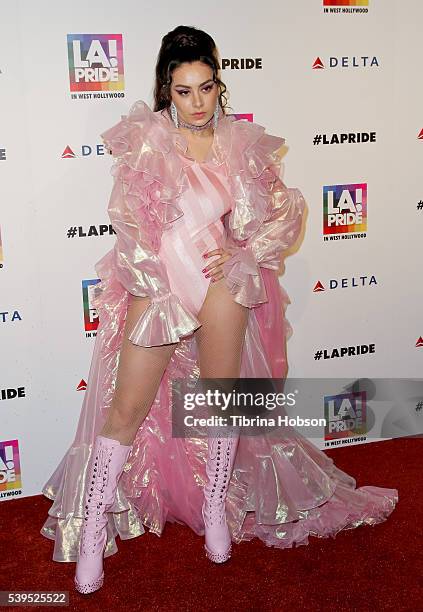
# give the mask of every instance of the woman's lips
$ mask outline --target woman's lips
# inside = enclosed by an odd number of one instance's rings
[[[192,115],[196,117],[200,117],[206,114],[205,113],[205,112],[200,112],[202,113],[195,113]]]

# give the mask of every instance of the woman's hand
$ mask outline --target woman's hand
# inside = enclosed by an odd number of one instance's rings
[[[222,255],[220,257],[209,264],[202,271],[205,275],[206,278],[211,277],[211,282],[215,282],[225,277],[224,276],[222,266],[222,265],[233,256],[233,252],[229,251],[225,251],[222,247],[203,254],[204,259],[214,255]]]

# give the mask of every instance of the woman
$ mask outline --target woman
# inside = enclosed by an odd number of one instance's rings
[[[392,511],[398,498],[396,490],[373,487],[355,488],[355,479],[336,468],[332,460],[296,432],[284,436],[278,431],[253,437],[240,436],[236,429],[211,431],[209,438],[171,436],[172,380],[218,379],[221,387],[231,388],[231,379],[286,377],[285,341],[292,331],[283,314],[289,301],[277,278],[280,254],[298,239],[305,202],[299,190],[286,188],[280,177],[282,138],[269,135],[256,123],[234,121],[224,113],[225,87],[219,78],[216,45],[208,33],[181,25],[164,37],[156,66],[155,108],[152,112],[143,101],[136,102],[119,123],[101,135],[115,162],[111,170],[115,178],[108,211],[117,236],[115,246],[95,266],[101,282],[94,302],[99,311],[99,325],[85,398],[74,442],[42,491],[54,501],[41,533],[55,541],[54,561],[77,561],[75,585],[82,594],[95,591],[103,585],[103,558],[116,552],[115,535],[125,539],[144,534],[144,525],[160,536],[167,520],[184,523],[205,537],[206,555],[217,564],[230,559],[231,543],[258,537],[270,546],[286,547],[308,543],[308,534],[325,537],[360,524],[382,522]]]

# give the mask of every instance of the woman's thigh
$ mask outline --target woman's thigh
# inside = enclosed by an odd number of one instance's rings
[[[144,412],[153,401],[157,392],[162,376],[175,349],[176,345],[172,344],[153,347],[144,347],[133,344],[128,338],[139,318],[148,307],[150,302],[149,298],[139,298],[129,295],[128,307],[120,352],[113,404],[120,404],[120,409],[134,410],[138,407]]]
[[[199,358],[200,374],[201,378],[238,378],[240,373],[242,349],[244,343],[246,327],[248,323],[249,309],[237,303],[227,288],[223,278],[214,283],[210,283],[203,305],[197,317],[203,325],[195,333]]]

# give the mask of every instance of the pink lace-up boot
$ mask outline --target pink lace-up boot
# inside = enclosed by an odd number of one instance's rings
[[[225,502],[239,439],[239,434],[230,428],[227,433],[228,437],[208,437],[208,456],[206,466],[206,472],[208,479],[204,488],[204,501],[202,507],[202,514],[205,526],[205,546],[206,556],[215,563],[222,563],[230,558],[232,548],[231,537],[226,520],[226,511]]]
[[[103,561],[103,555],[107,540],[107,519],[106,511],[112,507],[115,497],[118,481],[132,446],[123,446],[119,441],[98,435],[95,440],[87,474],[87,480],[84,499],[84,519],[81,531],[75,580],[76,590],[84,594],[91,593],[101,588],[104,580]]]

